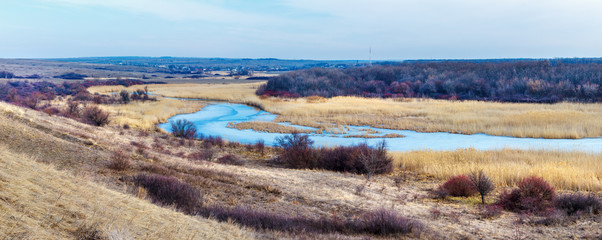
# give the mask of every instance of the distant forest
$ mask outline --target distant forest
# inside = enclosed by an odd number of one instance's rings
[[[360,67],[344,69],[333,69],[315,68],[290,72],[272,78],[256,92],[261,95],[288,97],[303,97],[315,95],[324,97],[343,96],[427,98],[461,100],[479,100],[509,102],[529,102],[552,103],[561,101],[602,102],[602,61],[580,61],[568,59],[564,60],[488,61],[484,62],[474,61],[418,61],[377,65],[369,67]]]

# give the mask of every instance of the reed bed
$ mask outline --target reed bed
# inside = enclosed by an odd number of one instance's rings
[[[157,124],[167,122],[169,118],[178,114],[189,113],[200,111],[205,105],[205,103],[198,101],[194,101],[171,99],[162,98],[157,101],[146,101],[144,102],[136,101],[125,104],[103,105],[100,107],[111,113],[111,121],[110,125],[116,125],[120,126],[127,125],[134,128],[145,129],[154,129]]]
[[[445,132],[469,134],[480,133],[502,136],[542,138],[568,138],[573,139],[602,136],[602,103],[568,103],[546,104],[508,103],[473,101],[456,101],[425,99],[390,99],[351,97],[336,97],[317,101],[311,97],[295,99],[261,98],[255,95],[255,91],[263,83],[250,83],[248,84],[176,84],[148,85],[150,91],[167,97],[195,98],[227,101],[248,104],[279,115],[276,121],[319,128],[327,131],[334,126],[346,125],[369,126],[382,128],[414,130],[421,132]],[[91,87],[89,91],[102,93],[118,91],[125,88],[112,86]],[[127,90],[135,90],[142,86],[132,86]]]
[[[564,190],[572,190],[602,192],[602,154],[594,154],[578,152],[572,152],[533,150],[513,150],[509,149],[484,151],[472,149],[463,149],[452,151],[417,151],[392,153],[397,168],[422,173],[443,180],[459,174],[467,174],[472,171],[481,169],[490,176],[498,187],[505,187],[514,186],[522,178],[535,175],[543,178],[557,189]]]
[[[277,133],[311,133],[316,132],[311,130],[298,128],[297,127],[287,126],[281,125],[277,123],[271,122],[254,121],[252,122],[248,122],[234,123],[230,122],[228,125],[229,128],[234,128],[240,130],[252,129],[252,130],[260,132]]]

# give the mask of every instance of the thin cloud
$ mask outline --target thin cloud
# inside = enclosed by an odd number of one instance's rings
[[[164,19],[173,21],[188,20],[200,20],[208,22],[231,23],[262,23],[274,21],[273,17],[268,17],[260,15],[233,10],[201,2],[188,0],[171,0],[167,1],[163,0],[90,0],[42,0],[48,3],[54,3],[65,4],[73,6],[104,7],[124,11],[153,15]]]

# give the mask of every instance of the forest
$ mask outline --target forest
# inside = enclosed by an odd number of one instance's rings
[[[445,61],[392,63],[344,69],[333,69],[315,68],[288,72],[272,78],[256,92],[260,95],[287,97],[295,97],[320,96],[324,97],[343,96],[352,96],[394,98],[427,98],[457,100],[475,100],[513,102],[553,103],[562,101],[585,102],[602,102],[602,64],[597,61],[558,60],[479,61]]]

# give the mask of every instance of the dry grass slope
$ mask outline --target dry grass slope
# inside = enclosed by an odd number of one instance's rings
[[[385,99],[350,97],[336,97],[319,101],[304,99],[283,100],[275,98],[260,99],[254,93],[261,83],[219,85],[205,84],[181,84],[149,85],[149,90],[160,95],[174,97],[208,99],[244,103],[259,107],[273,113],[279,114],[278,121],[320,128],[326,130],[337,124],[344,125],[367,125],[377,127],[414,130],[422,132],[449,132],[469,134],[478,133],[505,136],[543,138],[581,138],[602,136],[602,124],[598,124],[602,116],[602,104],[598,103],[591,104],[573,103],[543,104],[503,103],[472,101],[453,101],[422,99]],[[103,87],[92,87],[89,91],[104,93],[120,90],[124,87],[107,86]],[[133,90],[141,86],[134,86],[128,90]]]
[[[110,239],[245,239],[252,238],[248,233],[233,225],[184,215],[169,209],[159,207],[148,202],[131,196],[109,190],[101,186],[56,170],[51,166],[39,163],[29,156],[12,153],[8,147],[0,144],[0,236],[4,239],[69,239],[80,238],[85,234],[94,234]]]
[[[513,150],[509,149],[503,150],[482,151],[470,149],[452,151],[418,151],[393,153],[396,165],[400,168],[425,174],[441,179],[446,179],[455,175],[466,174],[474,170],[482,169],[491,177],[497,186],[515,186],[520,179],[533,175],[542,177],[557,189],[602,192],[602,154],[592,154],[576,152],[538,151]]]

